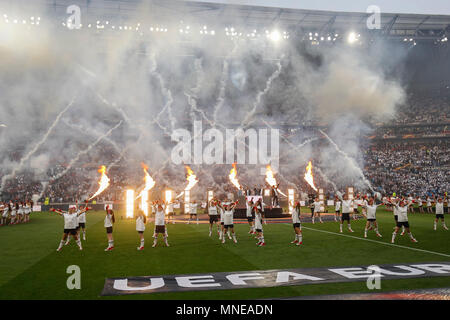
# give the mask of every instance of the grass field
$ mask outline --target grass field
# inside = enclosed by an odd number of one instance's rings
[[[297,247],[290,244],[293,238],[292,224],[269,224],[264,226],[267,247],[256,247],[254,238],[247,234],[249,227],[245,224],[236,225],[237,245],[229,241],[224,245],[219,242],[215,233],[209,238],[207,224],[177,224],[168,226],[170,247],[151,248],[153,224],[147,225],[145,251],[137,251],[138,239],[134,220],[118,220],[114,227],[115,251],[104,252],[107,242],[103,224],[104,212],[89,212],[87,223],[87,241],[83,242],[84,250],[80,252],[73,241],[59,253],[55,250],[59,243],[63,225],[62,218],[52,213],[33,213],[29,224],[0,227],[0,299],[243,299],[273,298],[308,295],[369,292],[364,282],[321,284],[267,288],[148,294],[112,297],[100,297],[105,278],[173,274],[185,274],[230,271],[263,270],[286,268],[307,268],[402,263],[450,261],[449,257],[431,253],[436,252],[450,255],[450,232],[438,227],[437,231],[433,231],[433,214],[409,214],[413,234],[419,242],[412,244],[407,236],[398,236],[396,244],[404,247],[385,245],[378,242],[390,243],[394,223],[391,211],[378,210],[377,217],[383,238],[376,238],[372,230],[368,238],[377,242],[365,241],[363,237],[364,220],[352,221],[353,234],[343,233],[360,239],[338,235],[339,223],[331,222],[317,224],[303,223],[304,246]],[[382,280],[382,291],[410,289],[450,287],[450,276],[418,279]],[[74,264],[81,267],[81,290],[68,290],[66,286],[66,267]],[[417,248],[433,252],[414,251],[407,248]]]

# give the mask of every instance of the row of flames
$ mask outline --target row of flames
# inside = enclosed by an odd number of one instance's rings
[[[270,165],[266,165],[266,177],[265,179],[269,186],[277,188],[278,185],[276,180],[272,169]],[[312,188],[316,191],[317,191],[317,189],[314,184],[314,181],[312,171],[312,163],[313,162],[309,161],[304,177],[304,178]],[[233,163],[233,167],[230,171],[229,178],[230,182],[238,189],[242,189],[237,178],[237,174],[236,163]],[[281,190],[277,189],[279,193],[286,197],[287,197]]]
[[[101,175],[99,182],[98,181],[99,187],[93,196],[87,200],[90,200],[96,197],[109,187],[110,181],[106,174],[106,168],[103,164],[98,171]],[[145,184],[142,190],[136,198],[137,199],[144,196],[146,193],[148,196],[148,191],[152,189],[156,183],[155,181],[148,172],[148,166],[143,163],[141,163],[145,175],[144,178]],[[191,190],[199,181],[190,167],[186,166],[188,183],[184,190],[187,191]],[[318,191],[314,184],[314,180],[312,172],[312,162],[309,160],[304,177],[305,181],[316,191]],[[237,172],[236,163],[233,163],[230,171],[229,178],[230,182],[239,190],[242,188],[237,178]],[[265,181],[272,187],[277,187],[277,182],[274,176],[271,166],[267,164]],[[184,191],[177,196],[177,198],[181,197],[184,193]],[[280,193],[286,197],[286,195],[277,189],[279,193]]]

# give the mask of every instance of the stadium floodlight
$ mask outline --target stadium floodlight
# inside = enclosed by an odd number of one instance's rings
[[[292,215],[294,200],[295,200],[294,197],[294,189],[288,189],[288,193],[289,209],[289,213]]]
[[[171,202],[172,200],[173,194],[172,190],[165,190],[164,193],[164,197],[165,201],[167,204]],[[166,212],[164,213],[168,214],[168,210],[169,210],[168,206],[166,206]]]
[[[190,190],[185,190],[184,193],[184,211],[185,213],[189,212],[190,198]]]
[[[172,201],[172,190],[165,190],[165,200],[167,203]]]
[[[281,39],[281,35],[280,35],[279,31],[275,30],[270,33],[269,37],[272,41],[277,42]]]
[[[356,33],[352,31],[348,34],[347,41],[349,44],[353,44],[353,43],[357,42],[358,38],[358,37]]]
[[[148,216],[148,197],[149,193],[147,190],[146,192],[142,192],[141,199],[141,208],[146,216]]]
[[[126,218],[131,218],[135,215],[133,214],[134,208],[134,190],[130,189],[129,189],[127,190],[126,191]]]

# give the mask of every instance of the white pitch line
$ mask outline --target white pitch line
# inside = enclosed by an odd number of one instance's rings
[[[390,246],[396,247],[418,251],[422,252],[429,253],[446,257],[450,257],[450,255],[445,254],[426,250],[420,249],[389,243],[374,240],[370,239],[362,238],[354,236],[327,231],[302,226],[302,229],[306,229],[336,235],[352,238],[366,241],[373,242],[378,244],[382,244]]]

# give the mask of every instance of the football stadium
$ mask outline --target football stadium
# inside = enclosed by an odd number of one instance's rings
[[[176,314],[205,316],[272,314],[272,300],[450,300],[450,232],[447,227],[450,183],[450,6],[442,0],[421,9],[410,1],[346,4],[284,1],[66,0],[1,0],[0,13],[0,300],[177,300]],[[259,300],[258,304],[224,304],[212,310],[188,304],[193,300]]]

